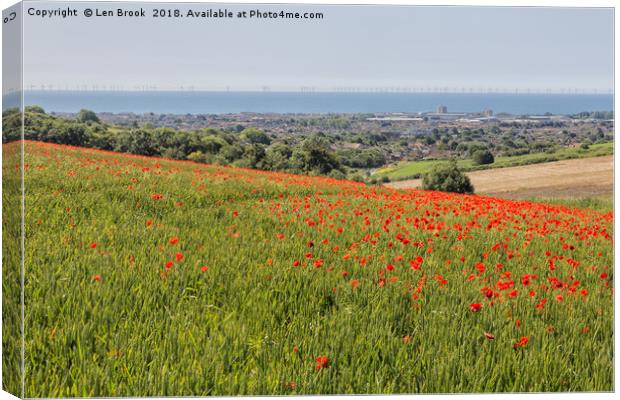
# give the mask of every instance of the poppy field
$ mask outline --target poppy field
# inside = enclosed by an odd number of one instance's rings
[[[613,213],[546,204],[415,190],[400,190],[337,180],[137,156],[26,141],[24,165],[25,175],[25,397],[340,394],[613,391]],[[4,173],[14,167],[14,159],[5,157]],[[6,154],[21,143],[4,144]]]

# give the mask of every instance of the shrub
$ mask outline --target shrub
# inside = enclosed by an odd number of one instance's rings
[[[474,164],[479,165],[490,164],[494,162],[494,157],[492,153],[488,150],[476,150],[472,155],[472,159]]]
[[[432,171],[424,175],[422,183],[422,188],[425,190],[433,190],[446,192],[463,193],[474,193],[474,188],[469,179],[457,166],[456,161],[452,160],[449,164],[444,164],[434,167]]]

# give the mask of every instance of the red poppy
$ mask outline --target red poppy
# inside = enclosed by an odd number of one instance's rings
[[[184,255],[180,252],[177,252],[175,257],[177,261],[180,261],[184,259]]]
[[[482,304],[478,303],[473,303],[469,305],[469,309],[473,312],[478,312],[482,308]]]
[[[97,247],[97,243],[94,242],[90,244],[90,248],[95,248]]]
[[[320,357],[316,357],[316,369],[317,371],[322,369],[323,368],[327,368],[328,366],[329,361],[327,357],[325,356],[318,356]]]
[[[524,347],[529,341],[528,337],[522,336],[514,345],[515,348]]]
[[[177,243],[178,243],[179,239],[176,237],[174,236],[169,239],[169,243],[173,245]]]

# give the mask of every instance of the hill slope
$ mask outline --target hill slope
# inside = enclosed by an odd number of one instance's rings
[[[613,389],[613,321],[612,214],[483,197],[371,187],[351,182],[132,156],[64,146],[26,142],[26,217],[26,397],[352,393],[413,393],[527,391],[609,391]],[[19,143],[4,145],[6,153]]]

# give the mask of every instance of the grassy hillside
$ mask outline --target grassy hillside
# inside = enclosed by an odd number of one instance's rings
[[[127,155],[57,145],[26,142],[25,203],[26,397],[49,397],[277,394],[613,391],[613,214],[544,204],[421,191],[398,191],[345,181]]]
[[[552,153],[535,153],[518,156],[504,157],[496,157],[494,164],[476,166],[470,159],[457,161],[459,167],[465,171],[471,171],[485,169],[506,167],[524,165],[569,159],[593,157],[609,155],[613,154],[613,142],[590,145],[588,149],[574,148],[561,148]],[[425,161],[407,162],[397,164],[396,166],[380,169],[375,172],[375,176],[386,176],[393,180],[400,180],[418,178],[422,175],[429,172],[437,165],[447,162],[446,160],[423,160]]]

